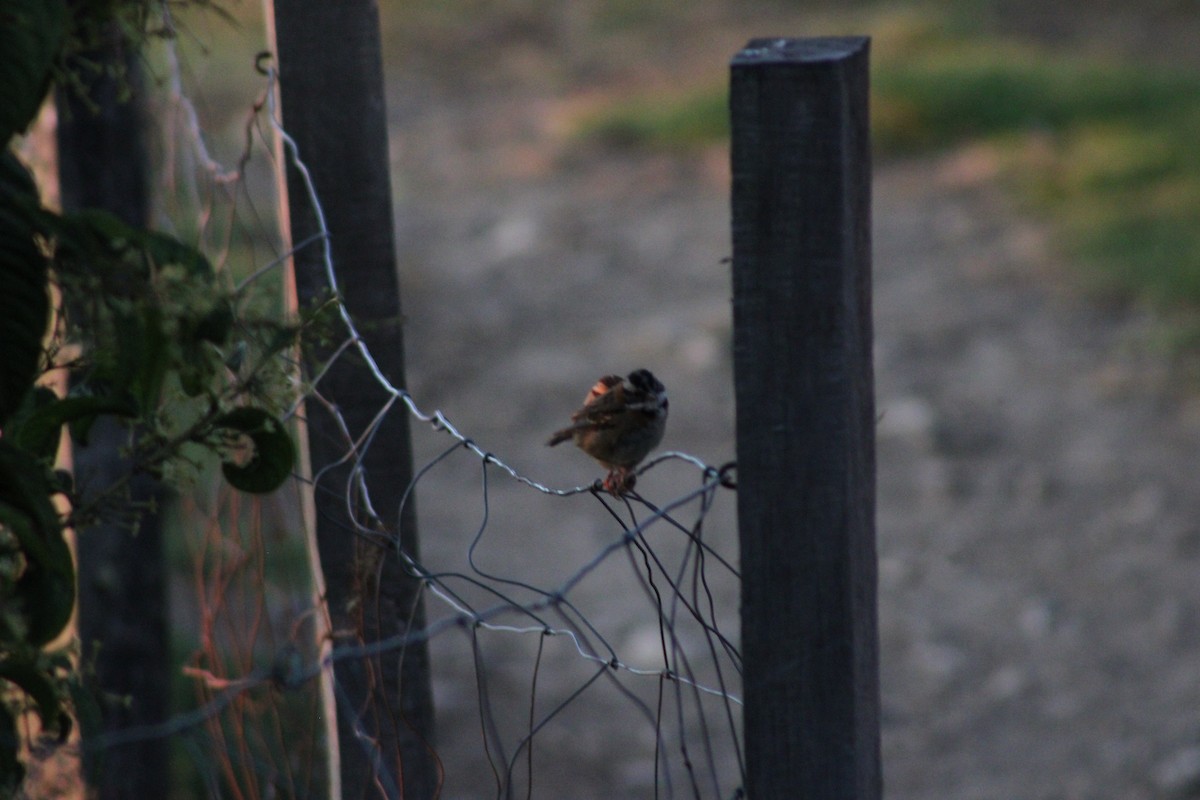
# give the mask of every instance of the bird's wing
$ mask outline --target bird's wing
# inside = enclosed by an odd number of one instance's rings
[[[572,416],[572,421],[576,424],[572,427],[607,427],[615,417],[625,413],[626,409],[622,397],[623,393],[618,388],[598,398],[593,402],[577,410]]]

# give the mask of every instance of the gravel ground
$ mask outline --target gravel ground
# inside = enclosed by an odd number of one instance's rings
[[[993,183],[987,157],[970,150],[942,157],[879,165],[875,186],[876,366],[879,411],[879,534],[884,767],[887,798],[1200,798],[1200,524],[1200,488],[1191,469],[1200,439],[1200,405],[1173,381],[1169,361],[1149,346],[1154,323],[1137,314],[1080,299],[1038,224],[1019,217]],[[415,56],[391,77],[400,239],[412,385],[421,402],[440,407],[481,444],[533,476],[561,486],[590,481],[595,472],[584,457],[540,445],[598,373],[650,366],[672,392],[672,419],[665,445],[718,463],[733,456],[729,321],[727,177],[723,151],[674,155],[606,151],[562,137],[561,121],[582,93],[540,71],[558,51],[518,26],[514,44],[447,68]],[[651,797],[644,742],[629,734],[628,706],[602,698],[583,715],[569,717],[542,759],[535,797]],[[551,575],[573,571],[612,534],[592,503],[528,502],[528,494],[500,480],[492,488],[497,511],[488,528],[495,568]],[[448,798],[494,795],[490,774],[478,757],[479,726],[469,650],[450,638],[433,646]],[[418,506],[430,560],[461,560],[481,520],[477,468],[434,472],[423,484]],[[634,652],[648,632],[644,597],[598,586],[581,588]],[[745,37],[731,27],[700,49],[719,66]],[[528,689],[529,664],[525,661],[493,685],[493,695]],[[579,673],[545,669],[538,686],[552,694],[578,685]],[[710,523],[723,547],[733,543],[732,503],[723,504]],[[444,440],[418,435],[418,451],[428,458]],[[596,66],[590,87],[622,75]],[[736,593],[722,594],[726,613],[736,620]],[[589,63],[585,53],[569,55],[576,73]],[[496,645],[500,661],[521,651]]]

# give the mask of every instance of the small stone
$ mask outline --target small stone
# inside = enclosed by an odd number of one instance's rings
[[[1190,792],[1200,788],[1200,746],[1190,746],[1178,750],[1156,764],[1151,771],[1151,777],[1156,787],[1164,792],[1175,793]]]

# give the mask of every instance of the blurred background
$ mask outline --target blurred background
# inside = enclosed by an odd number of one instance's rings
[[[1198,364],[1200,274],[1200,6],[1180,0],[1074,3],[1051,1],[824,3],[695,0],[684,9],[665,0],[412,0],[381,3],[396,221],[411,391],[424,408],[440,407],[466,433],[525,473],[558,486],[591,482],[596,468],[580,454],[541,446],[599,374],[650,367],[672,393],[666,446],[718,464],[733,458],[726,85],[729,58],[752,36],[871,35],[874,232],[884,779],[887,798],[1200,798],[1200,486],[1193,476],[1200,435]],[[218,160],[236,161],[249,108],[262,88],[253,55],[264,47],[260,6],[228,0],[228,17],[193,7],[177,20],[185,88]],[[626,711],[616,702],[611,711],[566,717],[536,797],[653,797],[644,742],[630,741]],[[575,568],[611,536],[611,525],[584,507],[545,503],[492,518],[497,570]],[[478,754],[479,721],[470,652],[458,638],[432,642],[438,724],[448,799],[488,796],[494,783]],[[425,553],[432,564],[460,561],[479,525],[476,471],[445,469],[423,479],[416,497]],[[602,584],[580,587],[586,597],[604,601],[630,652],[656,646],[640,597],[623,611],[620,592]],[[727,553],[737,540],[728,501],[707,522]],[[418,467],[445,448],[445,439],[417,435]],[[650,474],[641,489],[670,496],[675,478]],[[521,490],[502,483],[492,488],[498,509]],[[737,615],[736,586],[720,598],[733,626]],[[181,582],[176,613],[187,617],[189,586]],[[529,683],[525,662],[512,672],[514,687]]]

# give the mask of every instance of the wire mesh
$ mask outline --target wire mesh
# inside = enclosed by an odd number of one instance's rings
[[[337,661],[401,654],[419,640],[431,647],[441,797],[739,797],[744,771],[740,742],[741,662],[738,650],[736,540],[730,521],[736,468],[675,451],[657,454],[639,468],[637,488],[615,497],[596,483],[560,486],[524,472],[438,409],[424,408],[412,393],[387,381],[356,326],[353,308],[334,302],[343,334],[333,360],[352,359],[386,397],[366,430],[343,429],[345,452],[337,464],[318,464],[271,499],[249,501],[201,477],[174,516],[182,533],[171,597],[181,656],[179,710],[162,725],[104,734],[83,746],[104,749],[146,737],[171,737],[180,751],[179,779],[199,795],[218,797],[313,797],[327,792],[320,681]],[[284,165],[273,160],[272,136],[278,136],[288,160],[307,177],[305,162],[274,107],[276,73],[262,60],[265,85],[243,123],[245,149],[231,169],[210,154],[196,112],[182,87],[180,63],[169,46],[165,61],[164,224],[193,235],[238,291],[280,283],[290,253],[262,254],[276,235],[262,195]],[[329,469],[350,464],[350,479],[340,488],[355,535],[374,559],[398,559],[422,584],[426,623],[397,638],[351,645],[328,627],[325,609],[313,599],[303,540],[303,497]],[[415,424],[415,478],[400,498],[373,497],[361,464],[381,424],[392,415],[408,415]],[[290,359],[280,370],[295,377],[288,419],[315,405],[338,416],[338,398],[325,392],[323,370],[307,375]],[[379,522],[411,501],[420,505],[421,558],[403,550],[398,533]],[[401,777],[392,757],[364,734],[357,743],[368,750],[380,796],[400,797]],[[331,295],[336,299],[339,277],[325,233],[294,247],[321,249]],[[358,715],[334,680],[337,714]],[[322,201],[308,181],[309,199],[323,222]]]

